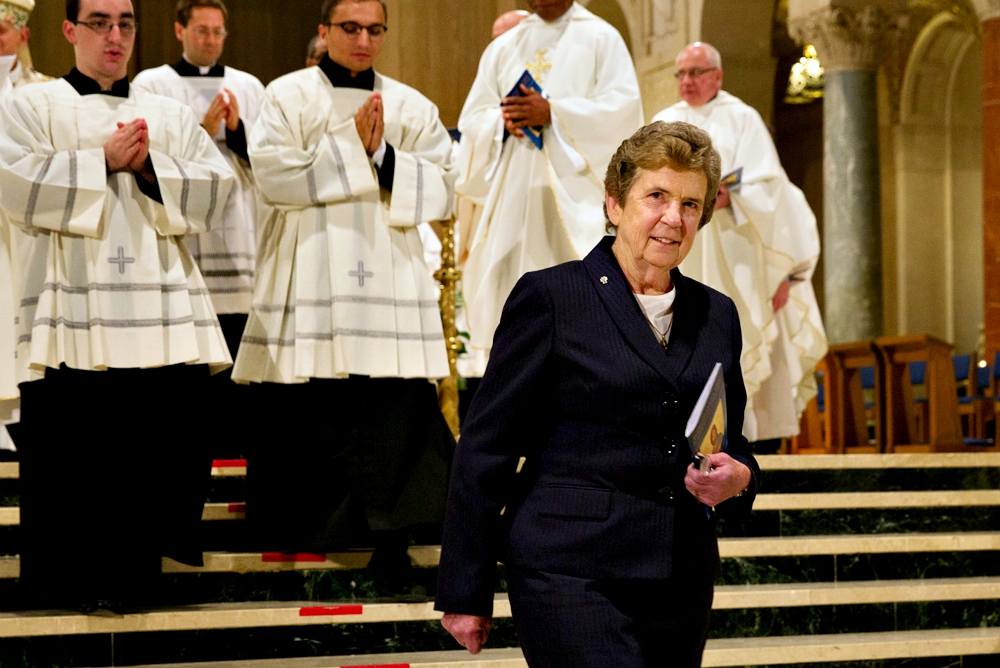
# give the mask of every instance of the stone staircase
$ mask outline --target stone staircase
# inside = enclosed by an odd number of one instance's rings
[[[1000,454],[760,456],[766,494],[759,495],[753,519],[740,523],[720,523],[723,577],[718,585],[704,666],[748,666],[838,664],[860,668],[1000,667]],[[474,657],[463,651],[440,629],[432,602],[406,603],[387,601],[363,570],[371,554],[363,550],[328,555],[255,553],[226,548],[240,543],[238,514],[243,469],[237,461],[215,468],[217,487],[204,525],[207,535],[218,537],[202,569],[163,560],[164,606],[117,618],[98,618],[58,611],[0,612],[0,668],[31,666],[100,666],[123,665],[328,668],[343,666],[524,668],[504,591],[496,593],[496,626],[487,651]],[[17,600],[19,563],[9,546],[16,546],[16,465],[0,464],[0,555],[0,609],[9,610],[3,600]],[[411,548],[411,558],[431,583],[440,550],[433,546]],[[233,522],[207,521],[224,515]]]

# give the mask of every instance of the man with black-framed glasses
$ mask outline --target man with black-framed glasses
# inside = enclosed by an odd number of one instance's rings
[[[397,594],[418,594],[407,553],[408,526],[442,522],[450,454],[455,443],[438,408],[434,382],[449,373],[435,283],[425,267],[418,225],[449,217],[454,197],[451,140],[434,104],[415,90],[376,72],[371,66],[381,50],[386,26],[385,6],[377,0],[325,0],[318,29],[328,48],[319,65],[282,76],[267,87],[261,116],[249,136],[249,157],[259,190],[276,208],[260,230],[258,273],[253,305],[232,375],[235,381],[252,383],[261,403],[258,415],[280,418],[264,420],[248,454],[247,518],[256,539],[266,551],[329,552],[344,547],[377,546],[370,568]]]
[[[200,565],[199,523],[210,480],[211,465],[196,415],[204,409],[210,372],[226,368],[232,362],[204,281],[181,238],[216,226],[234,179],[233,172],[187,106],[130,86],[126,71],[135,41],[135,14],[130,0],[69,0],[62,32],[75,49],[76,67],[61,79],[17,89],[0,100],[0,202],[8,219],[33,237],[30,252],[14,258],[19,283],[18,379],[20,383],[21,580],[31,606],[72,606],[93,614],[118,615],[128,604],[145,604],[158,575],[162,555]],[[68,549],[73,555],[71,569],[64,560]]]

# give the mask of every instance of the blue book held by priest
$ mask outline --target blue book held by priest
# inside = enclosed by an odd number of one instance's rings
[[[544,95],[543,90],[526,69],[507,96],[508,97],[525,97],[519,86],[523,85],[527,88]],[[521,128],[527,138],[541,151],[543,147],[543,139],[542,134],[543,128],[539,126]]]

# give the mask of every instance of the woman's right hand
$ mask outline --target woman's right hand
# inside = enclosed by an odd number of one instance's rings
[[[446,613],[441,620],[442,626],[464,647],[468,649],[471,654],[478,654],[487,641],[492,627],[492,618],[472,615]]]

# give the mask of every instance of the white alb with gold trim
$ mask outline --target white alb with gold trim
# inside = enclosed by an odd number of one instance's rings
[[[731,206],[716,211],[711,222],[698,233],[690,253],[680,267],[683,273],[732,297],[740,314],[743,342],[741,362],[748,396],[743,432],[750,441],[788,437],[799,433],[799,416],[817,391],[814,369],[827,350],[827,341],[811,280],[821,250],[816,220],[802,192],[788,180],[766,126],[757,111],[723,90],[713,100],[699,108],[680,102],[654,116],[654,121],[685,121],[708,132],[721,157],[723,174],[742,167],[742,185],[731,193]],[[773,314],[772,298],[782,281],[789,276],[794,277],[788,304]]]
[[[613,27],[576,3],[561,18],[547,23],[534,14],[490,44],[480,61],[478,74],[460,116],[459,193],[484,206],[471,240],[463,284],[472,349],[488,353],[503,306],[515,283],[525,273],[584,257],[605,234],[603,182],[608,163],[620,143],[643,125],[642,105],[635,68],[624,41]],[[549,98],[553,123],[544,129],[542,152],[525,138],[505,137],[500,104],[527,68]]]
[[[0,202],[8,219],[34,237],[15,257],[14,272],[21,277],[18,336],[18,380],[37,380],[47,367],[68,366],[75,369],[146,368],[183,363],[225,368],[231,360],[202,276],[179,238],[209,229],[218,221],[234,178],[229,166],[186,106],[131,87],[128,99],[103,94],[82,96],[66,81],[62,79],[19,88],[5,97],[0,105]],[[107,174],[103,146],[119,122],[127,122],[143,117],[149,126],[150,153],[163,201],[162,205],[142,194],[131,171]]]
[[[283,76],[268,85],[260,118],[249,138],[249,155],[259,190],[274,211],[261,225],[255,298],[232,377],[239,382],[301,383],[313,378],[344,378],[351,374],[376,377],[441,378],[449,373],[436,287],[425,266],[417,225],[449,217],[454,196],[450,138],[440,120],[437,108],[416,90],[376,73],[374,90],[382,94],[385,124],[384,139],[396,150],[393,193],[380,189],[375,169],[359,137],[353,117],[372,92],[349,88],[335,88],[318,66]]]

